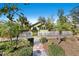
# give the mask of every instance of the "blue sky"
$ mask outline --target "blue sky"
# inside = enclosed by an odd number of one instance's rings
[[[78,6],[79,6],[79,4],[77,3],[30,3],[26,5],[20,3],[19,5],[18,3],[18,7],[22,9],[22,11],[31,23],[35,23],[37,20],[39,16],[48,17],[53,16],[53,17],[56,21],[57,17],[57,13],[58,9],[63,8],[65,13],[65,15],[69,14],[70,10],[75,7]],[[3,5],[2,3],[1,5]]]

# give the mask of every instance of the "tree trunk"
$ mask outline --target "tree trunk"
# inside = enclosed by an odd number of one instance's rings
[[[18,44],[18,39],[19,35],[17,35],[16,40],[16,49]]]
[[[12,45],[12,36],[10,35],[11,47]]]
[[[59,31],[59,40],[60,40],[58,44],[59,44],[63,41],[64,41],[65,38],[62,36],[62,31]]]

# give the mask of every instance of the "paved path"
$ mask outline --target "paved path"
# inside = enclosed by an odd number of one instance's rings
[[[46,54],[44,47],[43,49],[43,45],[40,41],[38,37],[34,37],[34,43],[33,52],[33,56],[47,56],[47,52]]]

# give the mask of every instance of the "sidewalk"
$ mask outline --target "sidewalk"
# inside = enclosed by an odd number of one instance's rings
[[[35,37],[34,38],[34,43],[33,52],[33,56],[47,56],[47,54],[44,48],[43,49],[43,44],[41,43],[39,39],[41,38]]]

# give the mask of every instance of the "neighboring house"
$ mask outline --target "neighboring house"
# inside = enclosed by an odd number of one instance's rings
[[[45,23],[41,22],[38,22],[36,23],[31,26],[31,30],[35,29],[40,32],[48,31],[48,29],[46,27]]]

